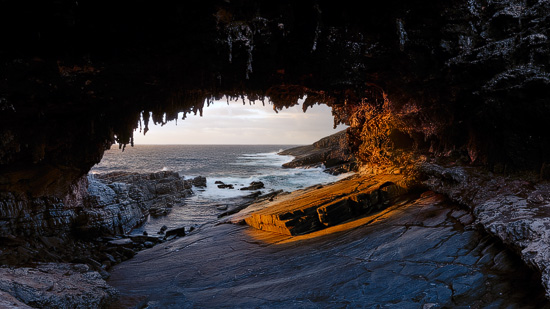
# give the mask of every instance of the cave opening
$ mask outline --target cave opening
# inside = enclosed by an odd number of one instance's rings
[[[166,190],[146,191],[159,201],[145,212],[146,219],[133,229],[124,228],[120,231],[136,235],[161,233],[163,228],[170,230],[183,227],[193,229],[235,210],[240,205],[259,196],[274,196],[281,193],[329,183],[352,175],[356,166],[351,156],[345,151],[347,144],[346,125],[335,123],[331,108],[323,104],[317,104],[304,108],[305,97],[298,99],[294,105],[277,109],[271,101],[253,102],[244,96],[237,100],[226,97],[219,100],[204,100],[204,107],[195,113],[178,113],[175,121],[149,114],[148,118],[154,121],[145,125],[143,114],[133,136],[131,145],[114,145],[104,153],[101,161],[92,168],[88,177],[88,192],[110,191],[117,183],[142,192],[139,185],[147,179],[155,186],[181,179],[183,191],[179,192],[168,186]]]

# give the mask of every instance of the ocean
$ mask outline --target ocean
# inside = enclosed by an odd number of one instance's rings
[[[183,227],[199,227],[206,223],[215,221],[219,213],[224,212],[217,208],[221,205],[226,205],[237,198],[250,194],[252,191],[242,191],[237,189],[248,185],[253,181],[262,181],[266,187],[260,191],[264,194],[277,190],[283,190],[288,192],[318,184],[324,184],[336,181],[349,175],[334,176],[323,172],[322,167],[309,169],[299,168],[291,169],[283,168],[281,165],[292,160],[293,156],[283,156],[276,154],[284,149],[293,148],[297,145],[137,145],[121,151],[116,147],[106,151],[101,162],[92,168],[91,174],[106,173],[114,171],[126,171],[144,173],[166,170],[176,171],[186,179],[202,176],[207,177],[207,187],[203,189],[199,188],[193,188],[195,194],[185,200],[185,205],[180,207],[176,206],[167,216],[154,218],[150,217],[144,225],[133,230],[132,234],[140,234],[146,231],[150,234],[155,234],[165,224],[169,229]],[[216,181],[234,185],[234,189],[221,189],[216,186]]]

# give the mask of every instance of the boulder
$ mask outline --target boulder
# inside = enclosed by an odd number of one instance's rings
[[[260,181],[252,181],[249,186],[241,188],[240,190],[256,190],[264,188],[264,183]]]
[[[234,188],[233,184],[226,184],[220,181],[215,182],[220,184],[217,185],[218,188],[223,189],[234,189]]]
[[[165,238],[167,238],[171,236],[174,236],[181,237],[186,235],[185,228],[186,227],[181,227],[176,229],[168,230],[166,233]]]
[[[199,187],[204,188],[202,187],[207,187],[207,181],[206,177],[202,176],[198,176],[194,178],[191,181],[194,187]]]

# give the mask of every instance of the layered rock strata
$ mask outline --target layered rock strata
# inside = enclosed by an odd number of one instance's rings
[[[3,237],[27,237],[36,235],[49,236],[63,236],[69,234],[82,232],[91,238],[95,234],[124,234],[142,222],[148,214],[166,214],[173,205],[182,204],[182,199],[192,194],[191,181],[183,180],[176,172],[160,172],[148,174],[127,173],[121,172],[92,176],[81,179],[71,190],[71,194],[63,199],[53,197],[33,198],[22,194],[8,193],[1,193],[0,206],[0,232]]]
[[[396,175],[382,175],[376,176],[357,177],[340,181],[330,186],[322,186],[306,195],[298,191],[285,196],[270,204],[268,208],[253,213],[244,220],[249,225],[258,229],[290,235],[297,235],[310,233],[373,212],[380,210],[388,206],[407,191],[407,187],[403,177]]]
[[[138,225],[144,222],[148,215],[158,216],[168,214],[172,207],[184,205],[183,199],[193,194],[192,187],[193,182],[201,183],[203,181],[185,180],[180,177],[178,173],[169,171],[164,171],[147,174],[116,172],[94,175],[89,177],[90,185],[88,189],[87,205],[83,209],[84,213],[80,215],[81,224],[78,228],[87,235],[95,231],[102,233],[119,234],[125,234]]]
[[[379,210],[395,201],[399,196],[406,192],[406,183],[425,187],[444,193],[453,200],[468,207],[476,224],[514,250],[528,266],[541,274],[540,280],[550,299],[550,242],[548,241],[550,233],[550,186],[544,182],[540,182],[537,175],[524,175],[513,177],[504,177],[481,171],[475,168],[458,166],[446,167],[434,163],[420,162],[408,176],[379,174],[372,176],[362,176],[355,179],[347,179],[333,185],[312,190],[305,195],[298,191],[282,197],[265,208],[260,205],[243,219],[247,224],[258,229],[289,235],[309,234],[336,225],[363,217],[366,213]],[[370,183],[372,186],[362,186],[363,182]]]
[[[165,214],[173,207],[182,206],[184,198],[192,194],[192,180],[185,180],[174,172],[161,172],[146,174],[116,172],[102,175],[90,176],[81,180],[71,196],[65,200],[44,198],[25,200],[17,199],[13,195],[1,201],[0,216],[1,239],[0,248],[0,262],[13,265],[19,265],[39,261],[55,262],[76,260],[88,263],[99,270],[105,260],[107,266],[117,263],[134,255],[132,246],[110,248],[103,239],[107,236],[125,235],[132,229],[142,223],[151,214]],[[142,240],[136,243],[136,248],[144,247]],[[27,210],[30,202],[34,207],[32,213]]]

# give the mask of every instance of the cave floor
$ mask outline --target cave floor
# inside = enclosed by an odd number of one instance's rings
[[[519,258],[493,238],[474,228],[470,214],[456,206],[447,204],[442,196],[428,192],[416,199],[396,204],[379,213],[355,220],[334,228],[304,236],[293,237],[254,229],[248,226],[231,224],[207,225],[187,236],[141,252],[136,257],[114,267],[108,282],[122,293],[114,308],[254,307],[294,307],[307,308],[330,307],[361,307],[428,308],[467,306],[471,307],[543,308],[549,307],[538,277],[522,263]]]

